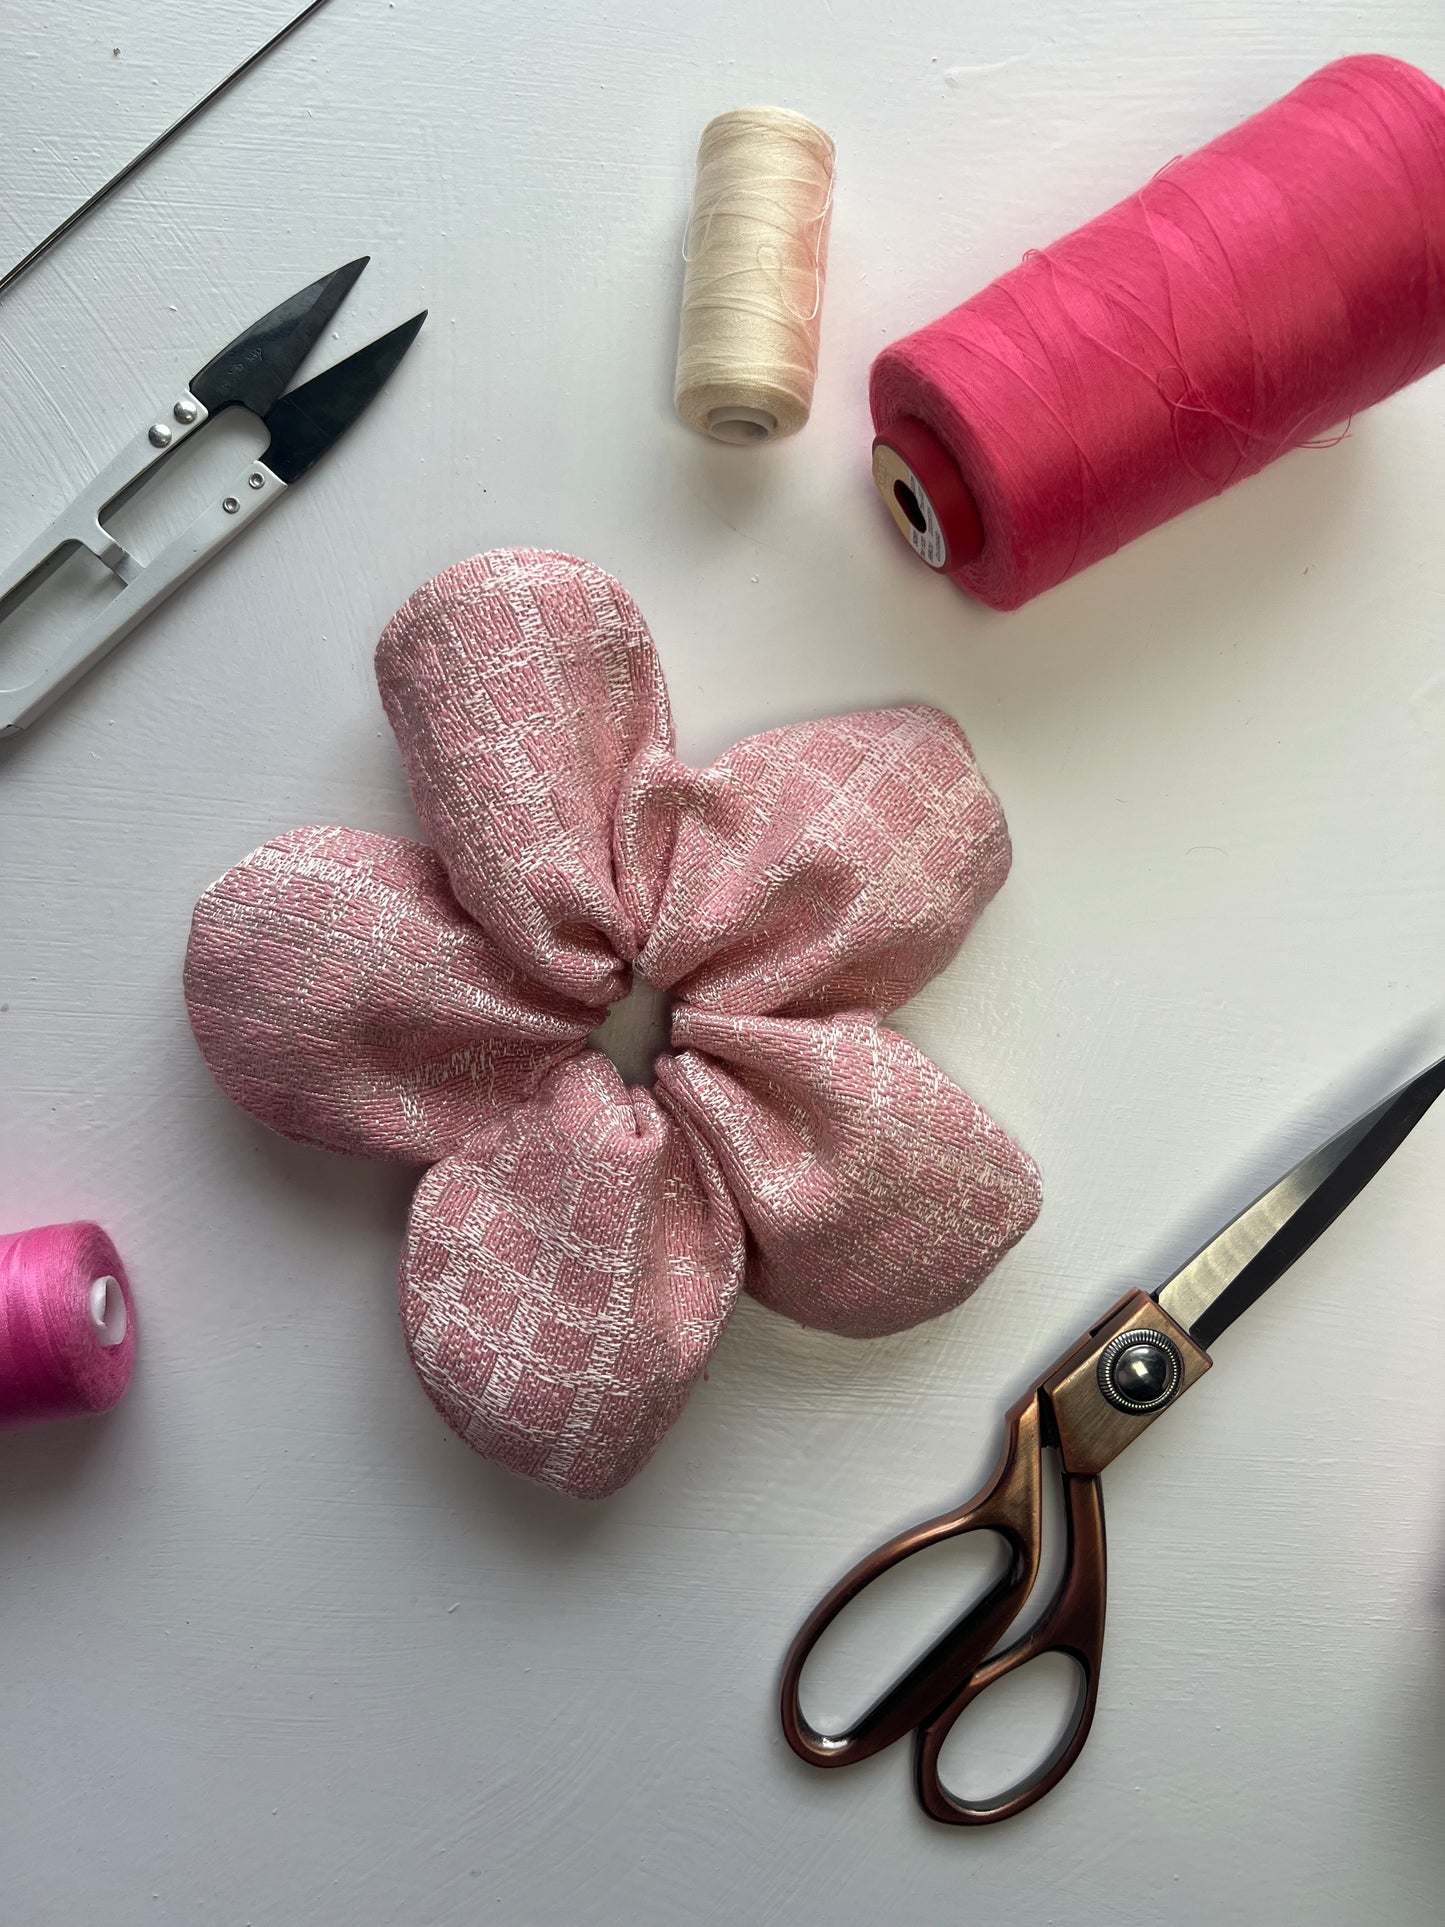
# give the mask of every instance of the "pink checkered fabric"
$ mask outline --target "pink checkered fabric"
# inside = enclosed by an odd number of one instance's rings
[[[896,1331],[959,1305],[1037,1215],[1037,1169],[996,1123],[882,1019],[947,963],[1010,865],[1006,824],[960,730],[938,710],[912,705],[775,730],[742,742],[702,772],[678,762],[660,662],[635,603],[600,569],[555,552],[497,551],[454,566],[416,592],[383,633],[378,680],[430,846],[338,827],[299,829],[270,842],[224,876],[198,903],[186,962],[185,993],[196,1038],[219,1085],[266,1125],[302,1142],[427,1165],[412,1208],[401,1272],[402,1326],[423,1386],[451,1427],[489,1458],[580,1497],[609,1494],[643,1466],[703,1372],[740,1288],[803,1324],[859,1337]],[[670,995],[672,1038],[650,1089],[630,1089],[588,1038],[636,973]]]

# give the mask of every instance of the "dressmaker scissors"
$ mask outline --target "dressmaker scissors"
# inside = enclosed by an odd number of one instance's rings
[[[268,313],[216,355],[0,576],[0,622],[16,611],[71,554],[87,548],[123,585],[100,611],[19,686],[5,686],[0,654],[0,739],[26,728],[160,604],[311,469],[372,401],[410,347],[426,316],[417,315],[287,394],[283,392],[368,262],[363,256],[307,287]],[[103,518],[136,493],[177,449],[222,410],[243,407],[260,418],[271,434],[269,445],[230,489],[209,504],[193,522],[148,563],[130,552],[104,526]]]
[[[1099,1473],[1211,1367],[1206,1348],[1308,1249],[1391,1156],[1445,1087],[1445,1059],[1441,1059],[1301,1161],[1152,1295],[1131,1291],[1058,1360],[1007,1414],[1003,1458],[991,1483],[967,1505],[901,1533],[856,1565],[823,1599],[800,1630],[785,1661],[781,1696],[782,1728],[795,1753],[816,1767],[839,1767],[869,1758],[913,1729],[917,1798],[931,1818],[954,1825],[988,1825],[1024,1811],[1057,1785],[1079,1757],[1094,1717],[1105,1619],[1105,1537]],[[981,1529],[1000,1534],[1011,1560],[1006,1574],[844,1733],[824,1736],[809,1723],[799,1704],[800,1679],[810,1652],[841,1611],[875,1579],[926,1547]],[[1053,1752],[1028,1776],[989,1801],[964,1801],[939,1779],[939,1757],[954,1723],[990,1686],[1044,1654],[1062,1653],[1077,1663],[1079,1690],[1072,1719]],[[1042,1450],[1058,1449],[1065,1500],[1066,1549],[1063,1579],[1033,1629],[997,1653],[992,1651],[1025,1607],[1040,1565]]]

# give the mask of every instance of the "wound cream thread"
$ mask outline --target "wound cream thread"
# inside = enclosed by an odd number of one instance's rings
[[[699,142],[696,182],[684,253],[686,267],[674,400],[682,421],[717,440],[740,446],[797,433],[808,420],[815,382],[834,174],[835,145],[824,131],[802,115],[778,108],[743,108],[721,114],[708,123]]]

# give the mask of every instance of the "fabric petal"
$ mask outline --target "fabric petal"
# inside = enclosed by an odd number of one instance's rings
[[[746,1287],[756,1298],[805,1325],[859,1338],[907,1328],[961,1304],[1035,1219],[1040,1204],[1040,1177],[1032,1161],[984,1111],[906,1040],[865,1016],[839,1016],[824,1021],[740,1018],[680,1009],[673,1014],[678,1055],[659,1062],[656,1088],[667,1109],[687,1114],[713,1150],[753,1241]]]
[[[507,957],[553,991],[599,1006],[623,994],[635,944],[614,884],[612,825],[624,770],[641,750],[673,742],[667,694],[652,641],[635,603],[609,575],[588,563],[552,551],[495,551],[458,564],[421,587],[398,612],[383,634],[375,659],[381,696],[403,752],[418,816],[447,868],[456,896]]]
[[[223,1091],[284,1136],[345,1152],[428,1162],[463,1143],[503,1107],[529,1097],[560,1059],[578,1050],[596,1014],[539,989],[494,950],[452,897],[440,861],[419,844],[340,828],[297,829],[256,850],[205,893],[194,914],[183,979],[191,1024],[206,1061]]]
[[[402,1268],[401,1315],[412,1360],[434,1405],[466,1442],[500,1464],[579,1497],[604,1497],[636,1474],[673,1423],[709,1359],[742,1281],[745,1240],[736,1210],[708,1150],[661,1112],[647,1091],[628,1091],[607,1059],[591,1049],[560,1067],[536,1096],[426,1175],[416,1195]]]
[[[800,1014],[866,1008],[885,1013],[904,1003],[953,956],[971,923],[1006,879],[1011,853],[1004,817],[956,723],[936,709],[912,705],[783,728],[745,740],[700,774],[657,751],[639,759],[619,801],[618,870],[634,887],[633,917],[647,936],[636,963],[648,980],[696,1006],[731,1013]],[[659,824],[671,816],[675,827],[664,850]]]

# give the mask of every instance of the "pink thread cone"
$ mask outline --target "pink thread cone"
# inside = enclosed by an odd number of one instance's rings
[[[874,425],[882,436],[898,421],[920,421],[952,456],[983,520],[983,551],[950,573],[957,583],[996,608],[1012,609],[1290,451],[1338,433],[1370,406],[1445,362],[1445,92],[1425,73],[1384,55],[1360,55],[1335,62],[1196,153],[1167,161],[1138,193],[1020,264],[940,319],[884,349],[874,364],[869,385]]]

